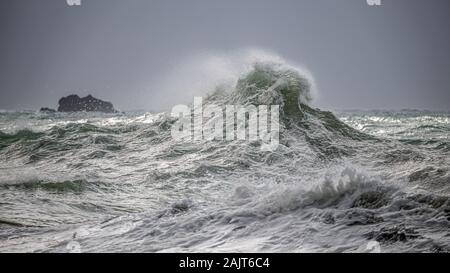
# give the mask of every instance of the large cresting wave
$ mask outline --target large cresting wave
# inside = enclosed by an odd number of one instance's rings
[[[168,113],[130,112],[109,114],[81,113],[0,112],[0,252],[55,252],[104,252],[233,251],[332,252],[409,251],[450,252],[450,241],[447,236],[450,225],[449,114],[420,111],[383,112],[379,111],[328,112],[315,108],[312,103],[317,91],[313,76],[304,69],[289,64],[281,58],[259,51],[246,51],[242,53],[195,58],[181,66],[156,86],[181,100],[196,95],[203,95],[206,101],[221,105],[280,105],[280,144],[275,151],[262,151],[258,141],[199,141],[186,143],[172,140],[170,131],[174,120]]]

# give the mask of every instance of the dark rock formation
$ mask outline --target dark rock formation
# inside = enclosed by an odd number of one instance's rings
[[[47,113],[54,113],[57,111],[55,110],[50,108],[44,107],[43,106],[40,110],[40,112]]]
[[[81,98],[77,95],[70,95],[59,100],[59,104],[58,111],[61,112],[82,112],[80,111],[93,112],[115,113],[116,111],[114,108],[112,103],[101,100],[93,97],[94,96],[89,95],[85,97]]]

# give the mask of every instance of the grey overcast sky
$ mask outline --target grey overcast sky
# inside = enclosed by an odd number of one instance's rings
[[[2,0],[0,4],[0,109],[34,109],[44,106],[56,107],[59,97],[73,93],[88,94],[113,102],[120,109],[141,109],[158,110],[178,103],[178,96],[157,84],[162,79],[175,82],[190,76],[181,74],[190,68],[177,70],[188,59],[202,52],[217,52],[222,55],[248,48],[263,49],[278,54],[288,61],[306,67],[314,76],[320,93],[314,105],[326,109],[399,109],[406,108],[450,110],[450,0],[383,0],[380,7],[367,6],[366,0],[128,0],[82,0],[82,6],[69,7],[64,0]]]

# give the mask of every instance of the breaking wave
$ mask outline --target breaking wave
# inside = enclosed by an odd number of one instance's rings
[[[174,119],[166,113],[131,112],[110,114],[88,113],[58,113],[0,112],[0,251],[70,251],[70,245],[75,239],[83,251],[209,251],[358,252],[370,251],[369,243],[377,241],[383,251],[410,251],[445,252],[450,249],[450,240],[436,234],[445,234],[450,225],[449,202],[449,114],[411,111],[396,112],[362,111],[332,113],[315,108],[312,104],[316,88],[313,77],[304,70],[288,64],[280,58],[261,56],[253,52],[245,58],[240,55],[229,60],[221,56],[207,62],[211,66],[221,65],[212,77],[214,85],[208,86],[206,101],[222,105],[232,104],[253,105],[280,105],[280,144],[275,151],[261,151],[259,142],[207,141],[180,143],[172,140],[170,132]],[[218,79],[223,75],[234,84],[223,84]],[[20,239],[11,234],[21,234]]]

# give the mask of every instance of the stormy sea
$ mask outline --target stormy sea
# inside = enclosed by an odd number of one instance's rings
[[[0,252],[450,252],[450,113],[415,110],[387,111],[324,111],[311,105],[311,80],[299,70],[282,64],[256,63],[230,87],[219,86],[210,91],[204,102],[222,105],[280,105],[279,122],[279,146],[273,151],[262,151],[260,141],[229,141],[223,140],[175,141],[171,135],[171,129],[176,120],[167,112],[132,111],[107,114],[82,112],[74,113],[23,111],[0,111]]]

